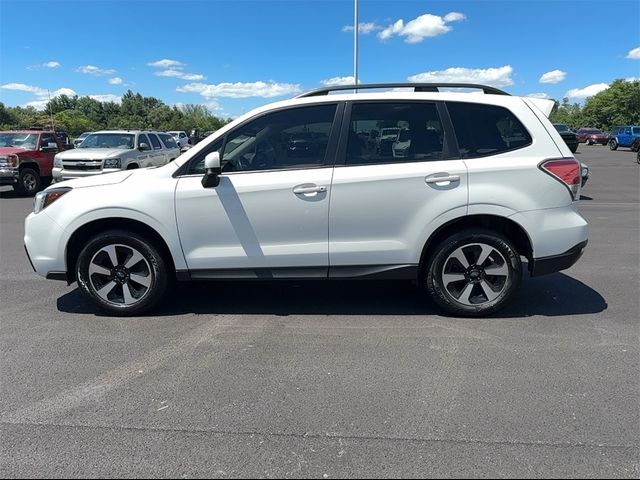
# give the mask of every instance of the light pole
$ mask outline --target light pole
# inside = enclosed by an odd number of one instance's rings
[[[358,32],[359,28],[358,15],[358,0],[354,0],[354,85],[358,85]]]

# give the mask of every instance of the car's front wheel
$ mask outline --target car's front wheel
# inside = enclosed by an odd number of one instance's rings
[[[609,142],[609,146],[610,150],[614,151],[617,150],[618,146],[618,143],[616,139],[611,139]]]
[[[17,184],[14,184],[14,190],[20,194],[24,195],[33,196],[41,189],[41,178],[37,171],[31,168],[22,168],[19,173]]]
[[[152,308],[162,297],[168,285],[168,274],[166,262],[154,244],[139,235],[131,232],[113,230],[97,236],[90,240],[81,251],[76,268],[76,274],[81,291],[102,309],[117,315],[133,315]]]
[[[476,317],[485,316],[496,312],[507,305],[518,288],[522,274],[522,264],[518,253],[513,245],[503,236],[487,230],[465,230],[448,238],[437,246],[431,256],[426,269],[426,288],[435,302],[446,311],[455,315]]]

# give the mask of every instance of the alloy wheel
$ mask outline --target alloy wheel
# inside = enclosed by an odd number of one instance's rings
[[[131,306],[141,301],[150,291],[152,280],[151,268],[149,263],[141,253],[131,246],[120,244],[112,244],[103,247],[95,253],[90,262],[88,271],[90,283],[97,295],[107,302],[119,306]]]
[[[442,271],[442,283],[447,292],[459,303],[469,306],[474,306],[493,301],[505,291],[510,273],[507,261],[497,249],[490,245],[483,243],[465,244],[453,251],[445,261]]]
[[[29,173],[25,173],[22,180],[24,187],[26,191],[30,192],[34,191],[37,187],[37,180],[34,174]]]

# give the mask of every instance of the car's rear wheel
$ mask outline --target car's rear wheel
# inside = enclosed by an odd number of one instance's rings
[[[476,317],[485,316],[496,312],[507,305],[517,290],[522,276],[522,264],[518,253],[513,245],[502,235],[486,230],[465,230],[448,238],[435,248],[426,267],[426,288],[435,302],[446,311],[455,315]]]
[[[78,258],[76,274],[80,290],[102,309],[117,315],[130,315],[140,313],[153,307],[162,297],[168,285],[168,275],[166,263],[159,251],[152,243],[135,233],[113,230],[97,236],[90,240],[83,249]]]
[[[614,151],[617,150],[618,146],[618,143],[616,139],[611,139],[609,142],[609,146],[610,150]]]

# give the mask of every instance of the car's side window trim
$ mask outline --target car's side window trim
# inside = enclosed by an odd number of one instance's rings
[[[336,157],[336,146],[337,140],[340,134],[341,121],[343,116],[344,102],[338,101],[322,102],[283,107],[260,113],[244,121],[221,137],[214,141],[206,148],[193,157],[174,173],[173,177],[200,175],[200,174],[189,173],[192,165],[202,160],[202,158],[212,151],[212,147],[222,140],[222,144],[219,150],[221,158],[223,158],[227,140],[229,136],[249,123],[270,114],[293,109],[329,105],[335,105],[336,109],[332,123],[326,152],[322,163],[317,165],[276,169],[256,170],[241,172],[226,172],[222,175],[268,172],[281,172],[285,171],[333,167]]]

